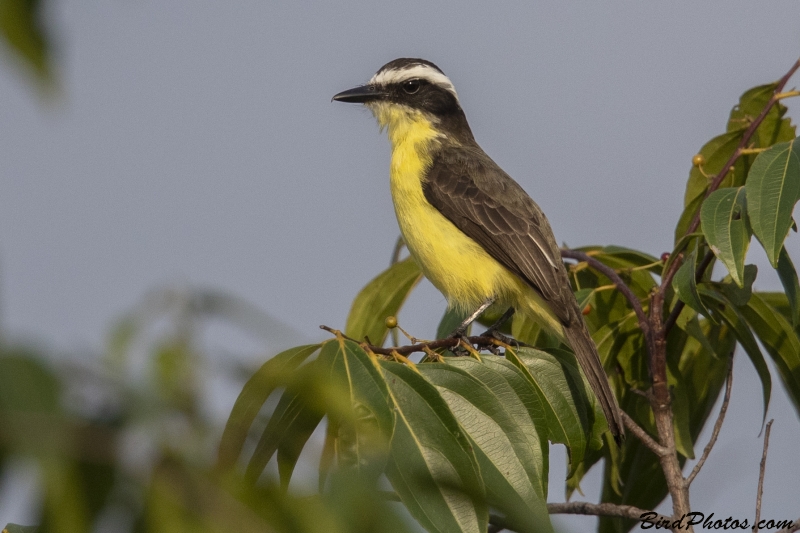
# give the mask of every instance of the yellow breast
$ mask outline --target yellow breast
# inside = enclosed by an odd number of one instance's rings
[[[490,256],[480,245],[463,233],[426,200],[422,186],[434,153],[443,139],[430,119],[416,111],[386,105],[381,108],[372,108],[382,127],[387,127],[392,147],[390,182],[393,201],[398,222],[407,247],[427,277],[446,297],[450,304],[471,311],[493,295],[507,301],[509,295],[520,293],[522,281]]]

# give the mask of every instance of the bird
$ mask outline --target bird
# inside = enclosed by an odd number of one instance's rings
[[[575,297],[551,227],[542,210],[517,182],[499,167],[476,142],[453,84],[440,68],[430,61],[417,58],[398,58],[382,66],[367,84],[335,94],[333,101],[363,104],[373,113],[382,131],[386,129],[391,146],[390,189],[396,217],[407,248],[427,278],[447,298],[449,306],[470,314],[454,335],[463,335],[467,325],[492,305],[507,306],[507,317],[515,311],[529,316],[569,345],[601,406],[611,433],[618,443],[625,437],[620,410]]]

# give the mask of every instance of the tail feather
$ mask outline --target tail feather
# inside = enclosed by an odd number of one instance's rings
[[[618,444],[624,439],[624,428],[618,404],[609,384],[607,377],[600,361],[597,349],[581,317],[580,316],[568,326],[563,327],[564,336],[576,355],[577,360],[593,391],[599,402],[607,420],[610,431]]]

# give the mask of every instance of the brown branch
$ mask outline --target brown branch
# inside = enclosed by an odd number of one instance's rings
[[[731,357],[728,366],[728,373],[726,383],[726,389],[722,404],[709,441],[704,450],[702,455],[687,478],[686,483],[687,488],[692,483],[706,461],[717,439],[725,417],[731,394],[733,374],[733,357]]]
[[[465,339],[480,348],[485,348],[497,346],[505,346],[505,344],[493,337],[485,336],[474,336],[457,338],[452,337],[397,347],[384,348],[346,336],[340,331],[321,324],[320,328],[343,338],[358,343],[363,347],[377,354],[391,356],[396,353],[405,356],[418,352],[423,352],[440,348],[455,348]],[[520,346],[527,346],[529,345],[519,342],[513,341]]]
[[[623,421],[625,425],[630,431],[633,434],[648,448],[655,454],[660,457],[669,453],[669,450],[659,444],[640,426],[624,411],[620,410]]]
[[[761,509],[762,503],[763,485],[769,442],[769,438],[772,424],[775,419],[771,419],[766,425],[762,456],[760,466],[756,505],[755,524],[754,522],[753,532],[758,533],[758,524],[760,520]]]
[[[616,286],[629,302],[635,312],[645,338],[649,338],[650,334],[649,322],[639,299],[617,273],[614,269],[606,265],[597,259],[592,257],[585,253],[577,250],[562,249],[561,254],[563,258],[573,259],[581,262],[585,262],[593,268],[608,277],[612,282]]]
[[[633,506],[608,503],[602,503],[598,504],[586,502],[566,502],[564,503],[548,503],[547,507],[549,514],[573,514],[617,517],[635,520],[642,520],[642,516],[649,513],[653,514],[652,519],[660,522],[665,521],[670,521],[671,519],[653,512],[641,509]]]

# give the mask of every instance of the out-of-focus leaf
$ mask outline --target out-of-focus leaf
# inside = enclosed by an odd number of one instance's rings
[[[255,483],[272,457],[278,449],[279,445],[288,441],[291,444],[284,444],[284,450],[290,446],[293,450],[301,449],[324,415],[323,411],[311,408],[303,394],[295,390],[284,391],[247,465],[247,477],[250,482]],[[281,476],[286,485],[286,478],[291,476],[288,457],[284,457]]]
[[[382,345],[388,332],[385,322],[386,317],[396,315],[413,287],[422,279],[422,273],[413,258],[409,258],[395,263],[367,284],[359,293],[354,300],[347,320],[346,331],[347,336],[360,340],[368,337],[373,345]]]
[[[711,249],[720,260],[725,264],[733,279],[742,288],[744,284],[744,263],[751,236],[751,232],[748,220],[744,187],[720,189],[712,193],[702,204],[701,213],[702,227]]]
[[[469,315],[469,314],[457,308],[448,307],[437,328],[436,338],[439,339],[445,338],[454,332]],[[470,324],[465,334],[470,335],[472,324]]]
[[[38,526],[24,526],[10,523],[5,526],[1,533],[38,533],[39,531]]]
[[[668,359],[667,366],[668,382],[672,395],[673,424],[675,436],[676,449],[680,454],[689,459],[694,459],[693,442],[690,426],[690,405],[686,389],[685,380],[681,374],[676,361]]]
[[[774,309],[789,321],[792,319],[792,312],[791,307],[788,301],[787,296],[784,292],[757,292],[762,301]],[[795,328],[799,336],[800,334],[800,328]]]
[[[335,459],[336,448],[336,441],[339,429],[338,423],[329,419],[326,431],[326,435],[320,459],[318,471],[318,489],[320,493],[323,493]]]
[[[750,329],[734,304],[725,298],[719,292],[703,289],[703,294],[721,304],[712,308],[733,331],[738,342],[743,348],[756,369],[762,384],[763,406],[762,424],[766,417],[771,395],[772,382],[770,372],[763,355]]]
[[[337,378],[348,395],[355,419],[351,422],[343,421],[339,424],[339,436],[337,444],[338,457],[340,465],[351,469],[368,478],[377,479],[384,469],[394,425],[394,414],[390,403],[387,385],[373,357],[371,357],[353,341],[337,338],[338,350],[326,352],[319,357],[331,356],[332,377]]]
[[[7,44],[28,63],[42,80],[48,81],[50,77],[50,46],[43,22],[41,8],[43,3],[38,0],[0,0],[0,34]]]
[[[748,210],[753,231],[762,244],[773,267],[778,268],[778,260],[785,239],[792,224],[792,212],[795,204],[800,198],[800,145],[795,139],[784,143],[777,144],[758,155],[751,168],[746,186]]]
[[[256,481],[276,451],[278,452],[278,465],[282,483],[287,485],[297,460],[303,448],[325,414],[340,423],[353,423],[353,411],[349,395],[342,383],[332,375],[332,368],[341,347],[336,338],[323,343],[318,358],[298,368],[293,374],[276,406],[248,463],[246,470],[246,477],[251,483]]]
[[[706,337],[701,328],[697,312],[689,307],[684,307],[677,319],[676,324],[679,327],[692,337],[702,344],[708,353],[717,356],[716,352],[714,348]]]
[[[390,394],[395,406],[396,422],[386,474],[390,482],[413,517],[429,532],[484,533],[488,526],[488,516],[483,483],[472,443],[435,387],[412,369],[399,363],[380,361],[381,367],[388,384]]]
[[[592,337],[596,344],[601,362],[605,368],[621,367],[624,379],[631,386],[637,388],[644,388],[649,381],[646,354],[644,348],[644,339],[635,314],[631,311],[628,316],[618,322],[605,325],[594,333]]]
[[[687,305],[696,311],[710,317],[710,313],[702,301],[698,292],[695,276],[697,253],[696,248],[684,261],[674,276],[672,285],[679,298]]]
[[[597,416],[596,405],[597,401],[579,370],[573,354],[562,350],[557,351],[558,357],[544,351],[528,348],[506,351],[506,359],[516,366],[530,383],[539,397],[540,403],[544,410],[548,437],[552,442],[565,444],[570,458],[569,477],[583,458],[588,447],[600,447],[602,433],[607,430],[607,423],[602,415]]]
[[[514,531],[552,531],[546,505],[544,465],[545,441],[544,447],[525,405],[502,375],[480,362],[465,358],[448,358],[446,365],[434,363],[419,366],[420,372],[435,385],[457,419],[471,439],[485,485],[490,506],[502,510]]]
[[[758,293],[754,293],[746,307],[739,310],[775,363],[788,394],[796,409],[800,414],[800,338],[786,318],[764,301]]]
[[[236,401],[228,420],[220,442],[217,463],[218,468],[227,469],[233,466],[240,455],[249,430],[259,411],[275,388],[286,383],[290,373],[294,370],[312,354],[318,350],[320,344],[295,347],[285,351],[268,360],[245,384]]]
[[[784,246],[779,257],[777,270],[791,309],[791,318],[793,326],[796,328],[800,325],[800,284],[798,281],[798,276],[795,268]]]

